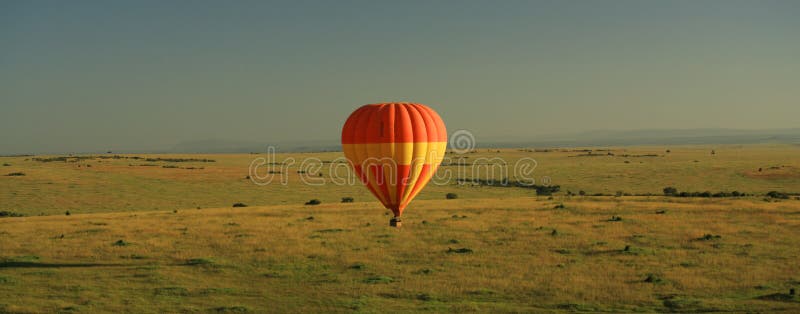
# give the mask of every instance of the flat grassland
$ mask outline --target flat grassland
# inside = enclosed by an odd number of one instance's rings
[[[512,173],[490,175],[463,164],[498,164],[497,156],[512,166],[522,158],[536,159],[536,182],[562,186],[554,196],[537,196],[533,189],[455,183],[430,184],[406,210],[403,229],[389,228],[387,214],[362,185],[333,184],[340,153],[278,154],[273,161],[277,178],[269,185],[258,185],[246,178],[251,161],[264,155],[100,155],[65,158],[54,156],[0,157],[0,211],[25,216],[0,218],[0,313],[79,312],[405,312],[409,311],[534,312],[588,311],[631,312],[800,311],[800,297],[790,294],[790,288],[800,289],[800,200],[764,197],[768,191],[800,192],[800,146],[780,145],[738,146],[632,147],[587,151],[572,149],[545,152],[513,149],[485,150],[451,157],[439,172],[451,170],[454,178],[514,178]],[[749,197],[662,197],[662,189],[670,185],[680,191],[743,192]],[[307,157],[326,162],[321,169],[299,167]],[[320,199],[322,205],[302,205],[310,199]],[[303,184],[310,179],[324,180],[325,184]],[[445,193],[457,193],[458,199],[445,200]],[[354,197],[355,203],[340,203],[342,197]],[[230,207],[239,201],[250,207]],[[296,164],[282,163],[294,157]],[[286,185],[277,181],[285,175]]]

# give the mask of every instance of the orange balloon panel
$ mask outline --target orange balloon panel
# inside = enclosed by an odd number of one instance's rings
[[[444,157],[447,143],[447,135],[445,125],[437,113],[425,105],[410,103],[367,104],[354,111],[345,122],[342,133],[342,144],[345,157],[349,160],[359,178],[380,201],[399,218],[403,210],[428,182],[437,169]]]

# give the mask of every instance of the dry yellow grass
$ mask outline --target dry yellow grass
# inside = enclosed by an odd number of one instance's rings
[[[212,159],[216,162],[150,162],[143,159],[87,159],[76,162],[37,162],[28,157],[0,157],[0,163],[9,163],[8,167],[0,166],[0,209],[29,215],[48,214],[62,214],[67,210],[76,213],[227,207],[236,202],[257,205],[301,204],[315,197],[326,203],[339,202],[342,197],[354,197],[356,201],[373,200],[372,195],[360,184],[340,186],[331,183],[328,163],[323,168],[324,186],[310,186],[302,183],[298,171],[302,161],[312,157],[320,161],[332,161],[342,157],[341,152],[280,154],[275,156],[275,162],[294,158],[295,164],[284,167],[275,166],[287,176],[288,184],[256,185],[246,178],[251,161],[265,154],[151,155],[146,154],[126,155],[122,157]],[[612,147],[613,157],[595,149],[593,157],[577,156],[585,153],[575,149],[565,151],[535,152],[517,149],[481,150],[463,155],[447,154],[453,163],[462,162],[467,163],[499,157],[511,167],[522,158],[533,158],[538,162],[533,175],[539,184],[547,180],[552,184],[561,186],[562,191],[614,194],[618,191],[634,194],[661,194],[664,187],[672,185],[681,191],[700,192],[737,191],[762,195],[771,190],[800,193],[800,145],[726,145],[712,146]],[[535,194],[532,190],[491,188],[455,184],[455,178],[488,177],[486,168],[443,166],[438,172],[451,172],[454,179],[443,185],[429,184],[416,199],[442,199],[446,193],[455,192],[462,198],[497,198],[531,196]],[[24,172],[27,176],[9,177],[3,175],[14,172]],[[505,176],[514,179],[513,170]],[[498,171],[496,179],[503,177]],[[714,148],[716,155],[709,154]]]
[[[292,205],[239,208],[189,209],[162,211],[11,218],[0,219],[0,297],[0,310],[10,312],[100,311],[159,312],[227,311],[280,312],[337,312],[472,311],[477,312],[622,311],[800,311],[800,301],[786,297],[790,287],[800,287],[800,271],[797,267],[800,248],[794,239],[800,238],[800,201],[765,202],[757,199],[681,199],[657,197],[557,197],[553,199],[512,197],[503,199],[418,200],[408,209],[404,229],[389,229],[377,202],[312,206]],[[707,233],[721,238],[702,239]],[[622,221],[611,221],[611,216],[620,216]],[[473,252],[457,253],[462,247]]]
[[[594,312],[731,311],[800,312],[800,301],[787,293],[793,287],[800,290],[800,245],[800,201],[764,199],[766,191],[800,192],[798,146],[782,145],[647,147],[612,148],[614,155],[579,156],[581,151],[480,150],[466,155],[450,155],[455,163],[501,157],[511,165],[522,158],[536,158],[535,179],[547,179],[563,188],[554,198],[537,197],[532,189],[449,184],[428,186],[406,211],[403,230],[386,227],[389,218],[362,185],[332,185],[329,173],[323,173],[324,186],[302,185],[298,165],[305,157],[332,162],[342,153],[278,154],[275,159],[295,158],[297,164],[282,169],[289,184],[256,185],[246,178],[251,160],[264,155],[124,155],[131,158],[90,158],[72,162],[39,162],[27,157],[0,157],[0,205],[0,210],[28,215],[20,218],[0,218],[0,313],[101,312],[412,312],[539,312],[584,311]],[[753,195],[739,198],[684,198],[653,196],[595,197],[565,196],[566,192],[660,194],[667,185],[683,191],[742,191]],[[212,162],[146,161],[145,158],[187,158],[216,160]],[[321,199],[322,206],[302,206],[309,199]],[[445,193],[458,193],[457,200],[444,200]],[[342,197],[354,197],[356,203],[339,203]],[[229,208],[238,201],[252,207]],[[458,170],[455,166],[442,166],[439,171]],[[24,172],[26,176],[3,176],[13,172]]]

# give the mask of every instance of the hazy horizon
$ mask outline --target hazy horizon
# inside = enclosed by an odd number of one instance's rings
[[[621,1],[592,2],[562,1],[488,3],[479,1],[379,3],[363,1],[323,2],[169,2],[5,2],[0,7],[0,154],[121,150],[149,150],[209,139],[249,142],[303,142],[336,139],[349,112],[366,103],[408,101],[425,103],[440,113],[449,130],[468,129],[479,138],[521,138],[525,139],[598,130],[709,129],[757,130],[797,128],[800,41],[798,37],[800,1],[681,1],[659,2]]]

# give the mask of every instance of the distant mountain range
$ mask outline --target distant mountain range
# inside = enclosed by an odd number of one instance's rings
[[[481,142],[478,138],[478,147],[566,147],[589,146],[622,146],[645,145],[682,145],[705,144],[746,144],[769,143],[781,143],[800,144],[800,127],[792,129],[751,130],[729,129],[696,129],[674,130],[667,129],[637,130],[626,130],[622,131],[606,130],[592,131],[569,134],[546,136],[539,136],[534,139],[523,139],[519,138],[507,140],[500,139],[488,140]]]
[[[518,135],[502,137],[484,137],[479,134],[473,134],[476,141],[476,148],[513,148],[517,147],[536,148],[575,147],[593,147],[655,145],[739,144],[779,143],[800,145],[800,128],[760,130],[720,129],[699,129],[601,130],[566,134],[540,135]],[[173,146],[150,149],[114,149],[111,153],[265,153],[269,146],[275,147],[276,152],[304,152],[341,151],[341,146],[338,138],[326,140],[285,141],[254,141],[211,139],[181,142]],[[34,152],[38,154],[56,154],[74,153],[93,154],[106,153],[110,151],[98,149],[93,151],[62,151]],[[27,152],[12,154],[3,151],[2,156],[16,156]]]
[[[475,134],[478,148],[543,147],[618,146],[651,145],[731,144],[782,143],[800,144],[800,128],[787,129],[757,130],[722,129],[696,129],[674,130],[667,129],[639,130],[606,130],[582,132],[571,134],[564,134],[533,136],[517,136],[505,138],[492,138],[482,139],[479,134]],[[268,146],[273,146],[280,152],[340,151],[341,147],[338,140],[294,141],[272,142],[257,142],[222,140],[203,140],[197,141],[182,142],[163,152],[174,153],[228,153],[265,152]]]

